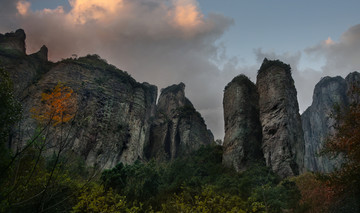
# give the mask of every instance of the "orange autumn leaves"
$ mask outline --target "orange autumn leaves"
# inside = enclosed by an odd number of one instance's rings
[[[41,93],[41,102],[40,106],[31,108],[31,112],[33,117],[42,124],[51,124],[56,127],[59,124],[65,123],[70,121],[75,115],[77,107],[76,98],[72,89],[68,87],[61,83],[58,83],[54,89],[48,93]]]

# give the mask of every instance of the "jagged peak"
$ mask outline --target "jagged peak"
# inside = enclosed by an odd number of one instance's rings
[[[161,94],[172,93],[178,93],[180,91],[184,92],[185,88],[185,84],[182,82],[178,83],[180,84],[174,84],[165,88],[162,88],[161,90]]]
[[[19,29],[14,32],[10,32],[3,34],[0,33],[0,38],[3,37],[16,37],[20,39],[24,40],[26,39],[26,35],[24,30],[23,29]]]
[[[230,82],[225,86],[225,90],[230,86],[233,84],[244,85],[246,85],[250,87],[256,87],[256,86],[246,75],[242,74],[239,75],[233,78],[231,82]]]
[[[346,76],[345,80],[350,84],[354,84],[354,83],[358,84],[360,81],[360,73],[357,71],[355,71],[350,73]]]
[[[290,65],[283,62],[277,59],[278,60],[269,60],[266,58],[264,58],[263,62],[259,70],[258,69],[258,74],[262,73],[269,69],[270,67],[275,66],[282,68],[288,73],[291,74],[291,69]]]
[[[315,85],[315,90],[320,87],[324,87],[323,86],[335,81],[345,81],[343,80],[345,79],[340,76],[331,77],[329,76],[324,76],[326,77],[322,77],[319,82]]]
[[[25,32],[23,29],[19,29],[14,32],[7,33],[3,34],[0,34],[0,49],[8,49],[21,51],[24,54],[26,54],[25,42],[26,36]]]
[[[43,45],[38,52],[37,52],[33,54],[32,55],[43,61],[48,61],[48,48],[44,45]]]

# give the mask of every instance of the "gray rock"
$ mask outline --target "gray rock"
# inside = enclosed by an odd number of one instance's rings
[[[175,159],[176,158],[190,153],[198,149],[203,145],[209,145],[213,139],[213,134],[210,134],[203,119],[200,114],[195,109],[190,101],[185,96],[185,84],[182,83],[170,86],[164,89],[162,89],[157,106],[157,110],[155,120],[152,126],[151,132],[150,145],[147,151],[147,158],[155,158],[159,160]]]
[[[335,133],[334,130],[335,120],[330,116],[333,110],[335,105],[339,106],[340,108],[344,108],[348,107],[354,97],[349,97],[349,89],[355,84],[359,84],[360,80],[360,74],[357,72],[353,72],[348,75],[345,80],[341,76],[333,77],[323,77],[315,87],[313,97],[313,101],[311,105],[301,116],[304,133],[305,147],[305,162],[304,160],[305,169],[309,171],[320,172],[324,172],[326,173],[334,171],[334,169],[340,167],[343,161],[342,157],[331,158],[328,156],[320,153],[323,149],[324,143],[328,137]]]
[[[304,163],[304,144],[303,133],[297,99],[297,94],[291,74],[291,67],[279,61],[269,61],[265,59],[258,73],[256,86],[257,85],[259,96],[260,119],[262,127],[263,142],[262,147],[266,163],[276,173],[281,177],[287,177],[297,175],[302,172]]]
[[[13,33],[0,34],[0,65],[4,67],[8,71],[13,82],[15,82],[14,87],[14,91],[15,95],[21,99],[27,94],[27,90],[29,86],[37,82],[43,74],[47,72],[51,67],[52,63],[47,60],[47,49],[44,45],[40,50],[40,51],[29,56],[25,52],[25,40],[26,36],[24,31],[20,29]]]
[[[48,134],[53,138],[48,138],[48,148],[47,153],[52,154],[52,146],[57,146],[57,140],[66,134],[68,146],[67,151],[74,152],[83,157],[88,165],[103,168],[110,168],[121,162],[127,164],[131,164],[137,160],[146,160],[144,154],[149,142],[151,122],[155,114],[157,91],[157,87],[146,83],[138,83],[131,76],[109,64],[94,54],[74,60],[69,59],[56,63],[47,72],[42,74],[37,82],[29,86],[24,92],[25,94],[22,101],[24,114],[24,119],[20,125],[19,134],[13,140],[13,150],[27,140],[27,136],[33,136],[38,123],[31,117],[30,109],[41,106],[41,93],[50,91],[60,82],[73,89],[78,110],[73,121],[62,126],[62,135],[58,127],[51,127]],[[26,56],[32,60],[37,57],[33,56]]]
[[[261,148],[262,134],[262,130],[259,117],[259,97],[256,86],[244,75],[240,75],[236,77],[225,87],[223,103],[224,110],[225,134],[223,146],[224,151],[223,156],[223,163],[225,166],[235,168],[236,171],[240,172],[246,170],[252,163],[256,162],[263,161],[263,154]]]
[[[17,29],[15,33],[13,32],[4,34],[0,34],[0,49],[12,51],[17,51],[21,53],[22,54],[26,54],[25,42],[26,36],[24,30],[20,29]]]

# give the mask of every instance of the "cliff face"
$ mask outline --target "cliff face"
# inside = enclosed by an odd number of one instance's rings
[[[223,102],[224,114],[225,128],[223,163],[225,166],[235,168],[236,171],[245,171],[251,163],[264,160],[261,148],[262,130],[259,117],[259,97],[256,86],[244,75],[236,76],[225,88]]]
[[[265,59],[258,73],[256,86],[257,85],[259,96],[260,119],[262,127],[263,142],[262,147],[267,166],[271,167],[273,171],[282,177],[294,176],[302,172],[304,161],[304,144],[303,133],[297,99],[297,94],[291,74],[291,67],[279,61],[269,61]]]
[[[14,83],[14,92],[16,96],[21,97],[26,95],[26,90],[31,84],[35,83],[39,80],[40,76],[47,72],[51,67],[52,63],[48,61],[47,54],[49,53],[45,45],[38,52],[31,55],[26,55],[25,50],[25,40],[26,36],[23,30],[20,29],[13,33],[0,34],[0,60],[1,66],[5,67],[9,73]]]
[[[18,29],[15,33],[13,32],[4,34],[0,34],[0,48],[5,49],[12,52],[16,52],[17,51],[23,54],[27,53],[26,52],[25,43],[26,36],[24,30],[20,29]]]
[[[195,109],[190,101],[185,96],[185,85],[181,83],[177,85],[173,85],[163,89],[159,98],[155,120],[152,126],[151,131],[150,144],[147,153],[147,158],[156,158],[160,160],[171,159],[187,154],[199,148],[203,145],[207,145],[211,143],[213,139],[212,134],[207,129],[203,119],[199,113]]]
[[[36,85],[32,85],[28,90],[28,94],[23,102],[25,118],[21,126],[25,128],[21,131],[30,133],[32,135],[37,123],[31,117],[30,112],[31,108],[40,106],[41,94],[45,91],[50,91],[60,82],[73,89],[76,97],[76,103],[78,110],[73,123],[65,125],[62,132],[66,132],[69,144],[69,149],[82,156],[88,165],[96,165],[108,168],[115,166],[119,162],[130,164],[139,159],[144,159],[144,150],[149,141],[151,121],[150,117],[154,116],[157,93],[157,87],[146,83],[139,83],[126,73],[108,64],[97,56],[95,55],[81,58],[74,60],[70,59],[55,64],[46,74],[42,75]],[[55,135],[59,137],[59,131]]]
[[[171,159],[198,149],[202,145],[208,145],[214,140],[211,131],[207,130],[203,119],[190,102],[185,96],[183,83],[171,86],[163,90],[159,100],[158,108],[156,104],[157,94],[157,87],[146,83],[139,83],[126,73],[109,64],[97,55],[90,55],[76,59],[68,59],[55,63],[49,62],[47,58],[48,49],[44,46],[36,53],[29,55],[25,54],[25,34],[22,29],[13,33],[0,35],[0,62],[10,74],[15,86],[15,95],[23,104],[23,120],[14,131],[10,145],[13,150],[25,145],[26,141],[39,131],[39,125],[30,112],[34,109],[41,109],[43,105],[41,100],[42,94],[50,92],[60,82],[74,91],[73,96],[77,110],[73,121],[57,127],[50,127],[46,134],[46,148],[45,153],[52,154],[59,140],[67,140],[66,151],[75,153],[83,157],[88,165],[103,168],[110,168],[121,162],[129,165],[137,160],[147,160],[153,157]]]
[[[334,133],[333,125],[336,123],[330,116],[335,104],[343,108],[348,106],[352,99],[348,94],[350,88],[355,84],[359,84],[360,80],[360,74],[357,72],[353,72],[348,75],[345,80],[341,77],[325,77],[321,79],[319,83],[315,86],[312,105],[301,115],[302,125],[304,131],[305,149],[305,169],[310,171],[321,172],[330,172],[341,165],[342,161],[341,156],[334,159],[330,159],[326,156],[319,154],[327,137]]]

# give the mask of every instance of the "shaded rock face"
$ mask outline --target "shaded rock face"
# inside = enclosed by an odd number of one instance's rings
[[[151,131],[150,144],[147,153],[147,158],[155,158],[159,160],[173,159],[179,156],[185,155],[199,148],[203,145],[208,145],[212,142],[213,137],[207,129],[203,119],[199,113],[195,109],[190,101],[185,96],[185,85],[181,83],[177,85],[173,85],[163,89],[159,98],[155,120],[152,126]]]
[[[259,97],[256,86],[244,75],[236,76],[225,88],[223,103],[225,127],[225,134],[223,146],[224,151],[223,156],[223,164],[228,167],[233,168],[237,171],[243,171],[247,169],[251,163],[263,161],[263,154],[261,148],[262,134],[262,130],[259,117]]]
[[[24,54],[26,53],[25,42],[26,36],[24,30],[20,29],[17,29],[15,33],[13,32],[4,34],[0,34],[0,48],[2,49],[6,49],[12,51],[18,51]]]
[[[320,172],[331,172],[336,168],[340,166],[343,158],[339,157],[332,159],[324,155],[319,155],[319,154],[323,147],[325,139],[335,132],[333,128],[335,121],[330,116],[335,104],[342,108],[347,107],[352,100],[348,95],[349,90],[352,85],[359,84],[360,80],[360,74],[357,72],[352,72],[344,80],[341,76],[333,77],[325,77],[321,79],[319,83],[315,86],[312,105],[301,115],[303,131],[304,131],[305,149],[304,168],[309,171]]]
[[[151,119],[155,112],[157,93],[157,87],[146,83],[139,83],[126,73],[107,63],[94,54],[76,60],[68,59],[52,65],[49,71],[41,75],[36,84],[31,84],[26,91],[22,101],[24,114],[24,118],[16,135],[13,139],[13,149],[21,143],[26,141],[26,136],[32,136],[38,124],[31,116],[30,110],[41,105],[41,93],[50,91],[60,82],[73,89],[76,99],[77,111],[74,121],[63,126],[61,131],[66,133],[68,145],[67,150],[78,154],[86,160],[87,165],[103,168],[110,168],[121,162],[129,165],[137,160],[145,160],[144,150],[148,145],[150,133]],[[49,147],[55,143],[61,136],[59,127],[50,129]],[[35,54],[42,54],[46,51],[41,51]],[[48,153],[52,153],[51,148]]]
[[[297,98],[297,94],[291,74],[291,67],[279,61],[269,61],[265,59],[257,75],[257,87],[259,96],[260,119],[262,127],[262,134],[263,138],[262,148],[267,165],[282,178],[297,175],[302,172],[304,161],[304,144],[303,133]]]
[[[44,44],[39,51],[31,55],[41,61],[48,61],[48,49]]]
[[[48,61],[47,55],[48,51],[45,45],[38,52],[31,55],[26,55],[25,50],[25,40],[26,36],[23,30],[20,29],[13,33],[0,34],[0,66],[3,66],[9,73],[14,83],[14,92],[16,96],[21,97],[26,95],[26,91],[30,85],[35,83],[39,80],[40,76],[47,72],[53,64]]]

